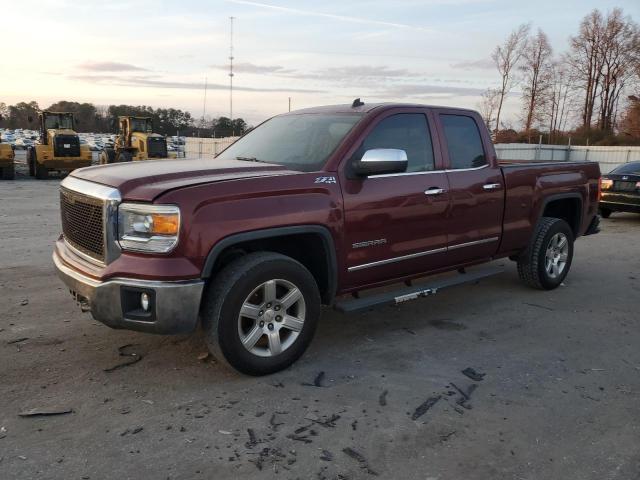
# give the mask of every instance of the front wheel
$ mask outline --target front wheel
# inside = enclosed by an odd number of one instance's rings
[[[249,375],[265,375],[284,369],[296,361],[308,347],[314,334],[320,313],[320,295],[315,279],[305,267],[294,259],[276,253],[259,252],[246,255],[230,263],[213,279],[207,288],[202,311],[202,321],[209,349],[219,361]]]
[[[572,262],[574,237],[571,229],[567,222],[561,219],[548,217],[543,217],[537,227],[528,250],[518,259],[518,272],[521,280],[530,286],[540,289],[549,290],[557,288],[565,278],[570,268]]]

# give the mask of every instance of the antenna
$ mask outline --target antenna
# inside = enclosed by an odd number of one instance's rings
[[[230,120],[233,121],[233,79],[234,75],[233,70],[233,62],[234,58],[233,53],[233,23],[236,17],[230,16],[230,54],[229,58],[230,62],[229,66],[230,88]]]
[[[208,79],[209,78],[205,77],[204,94],[203,107],[202,122],[202,126],[204,129],[205,123],[206,107],[207,91],[208,83]]]

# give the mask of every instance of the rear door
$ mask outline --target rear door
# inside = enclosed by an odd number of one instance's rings
[[[415,108],[390,110],[376,119],[363,133],[356,143],[358,147],[343,165],[341,176],[345,215],[346,283],[348,287],[370,285],[443,267],[446,261],[447,232],[445,223],[449,202],[447,177],[440,163],[441,158],[438,143],[431,140],[436,137],[436,131],[430,127],[427,110]],[[350,163],[359,160],[367,149],[384,148],[403,149],[408,155],[408,170],[403,173],[370,176],[365,178],[354,177],[348,173]]]
[[[471,112],[456,110],[439,109],[434,112],[438,119],[438,128],[449,186],[450,198],[450,212],[447,220],[448,240],[448,260],[450,265],[488,258],[496,253],[501,238],[504,203],[504,187],[502,173],[493,154],[488,152],[493,152],[486,130],[479,117]]]

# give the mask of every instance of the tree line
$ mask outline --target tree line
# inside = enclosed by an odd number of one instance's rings
[[[629,16],[625,16],[622,9],[616,8],[606,14],[595,8],[582,19],[577,33],[569,37],[568,50],[556,56],[545,32],[540,29],[532,33],[530,24],[521,25],[511,32],[503,42],[495,47],[491,57],[499,75],[498,87],[485,90],[478,107],[496,142],[537,142],[541,133],[546,143],[556,143],[568,141],[605,145],[626,144],[640,144],[640,28]],[[501,117],[505,102],[516,85],[520,90],[521,113],[520,118],[522,128],[518,131]]]
[[[118,105],[98,106],[91,103],[81,103],[69,101],[59,101],[43,109],[34,101],[7,105],[0,102],[0,128],[19,129],[38,129],[37,115],[41,110],[65,112],[73,112],[76,123],[76,130],[80,132],[109,133],[116,133],[118,123],[116,119],[120,116],[143,116],[152,118],[155,132],[166,135],[176,135],[210,137],[223,137],[241,135],[250,128],[242,118],[231,119],[223,116],[215,118],[194,119],[188,111],[171,108],[159,108],[155,109],[149,106]]]

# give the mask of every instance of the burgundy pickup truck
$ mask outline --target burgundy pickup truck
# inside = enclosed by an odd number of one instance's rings
[[[539,289],[554,289],[563,281],[571,265],[575,238],[598,232],[599,166],[595,163],[498,163],[487,129],[476,111],[405,104],[365,105],[358,101],[351,105],[322,107],[287,113],[264,122],[213,159],[148,161],[83,168],[64,179],[60,189],[62,232],[52,255],[57,271],[83,309],[110,327],[164,334],[192,332],[201,321],[209,348],[219,360],[251,375],[265,374],[285,368],[302,355],[313,337],[323,304],[347,312],[385,304],[395,304],[436,293],[439,289],[495,274],[495,268],[467,268],[505,256],[515,261],[522,281]],[[448,271],[459,273],[420,283],[414,279]]]

